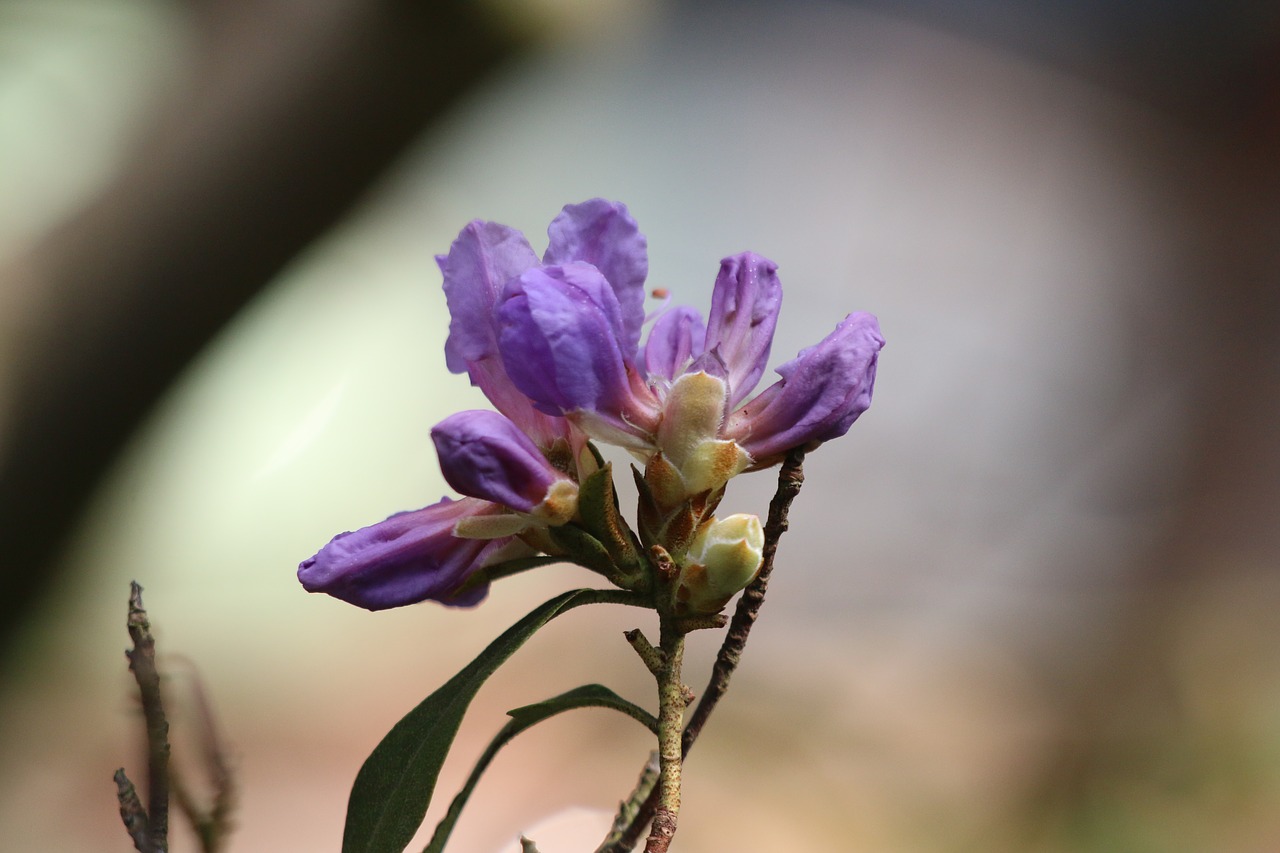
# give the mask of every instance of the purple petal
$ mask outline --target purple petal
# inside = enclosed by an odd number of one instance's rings
[[[822,342],[799,352],[798,357],[777,369],[782,378],[732,414],[725,432],[753,457],[757,466],[769,464],[794,447],[814,445],[843,435],[862,412],[870,406],[879,352],[884,344],[876,317],[865,312],[848,315]]]
[[[507,281],[537,264],[537,257],[520,231],[499,224],[477,220],[464,227],[443,260],[438,258],[444,277],[444,289],[451,318],[449,335],[445,347],[448,369],[455,373],[467,372],[469,363],[497,354],[492,312],[502,288]]]
[[[505,366],[514,386],[530,398],[539,410],[554,415],[580,409],[596,410],[616,405],[625,395],[628,382],[626,364],[617,339],[622,317],[615,295],[599,271],[585,263],[531,269],[507,285],[496,310],[499,346]]]
[[[623,352],[630,358],[637,352],[644,315],[644,284],[648,270],[646,239],[624,205],[597,198],[565,207],[548,228],[549,243],[543,262],[549,265],[563,265],[575,262],[586,262],[596,267],[612,287],[622,311],[623,331],[618,337]]]
[[[460,588],[471,574],[482,565],[485,556],[503,546],[509,539],[485,540],[460,539],[451,535],[455,524],[464,517],[497,513],[501,508],[469,497],[455,502],[447,499],[420,510],[399,513],[379,523],[334,537],[318,554],[300,564],[297,577],[308,592],[322,592],[372,611],[407,605],[429,599],[452,605],[472,605],[483,599],[486,588],[470,589],[459,595]]]
[[[777,266],[771,261],[753,253],[748,252],[723,259],[714,288],[705,341],[705,350],[718,351],[727,368],[730,388],[729,407],[735,407],[751,393],[765,370],[782,299],[782,289],[776,274]]]
[[[511,421],[496,412],[484,410],[468,410],[451,415],[432,429],[431,434],[439,456],[440,467],[448,484],[462,494],[498,503],[521,512],[532,512],[547,496],[548,491],[555,482],[567,478],[553,468],[534,443]]]
[[[649,376],[660,376],[672,381],[682,373],[692,360],[702,352],[706,329],[699,313],[693,308],[679,306],[661,315],[650,329],[644,349],[644,365]]]

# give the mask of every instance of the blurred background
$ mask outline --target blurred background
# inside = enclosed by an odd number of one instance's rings
[[[427,431],[450,412],[485,402],[442,362],[447,321],[434,258],[476,216],[521,227],[538,251],[560,206],[597,195],[625,201],[650,239],[651,284],[705,311],[720,257],[749,248],[777,261],[787,295],[772,358],[779,365],[855,309],[878,313],[887,338],[874,407],[845,438],[811,454],[765,610],[735,684],[689,761],[678,850],[1273,852],[1280,849],[1280,186],[1280,6],[1253,2],[1106,3],[1101,0],[419,3],[402,0],[0,0],[0,823],[8,850],[127,850],[110,776],[119,765],[142,777],[140,723],[123,654],[128,580],[143,583],[183,729],[199,683],[212,700],[238,775],[235,851],[337,849],[349,785],[367,752],[397,719],[535,603],[592,578],[562,566],[504,581],[472,612],[425,605],[372,615],[299,588],[294,567],[334,535],[445,494]],[[555,719],[517,741],[497,759],[455,833],[458,851],[513,850],[515,834],[548,820],[593,827],[584,840],[539,836],[544,851],[588,849],[640,769],[650,738],[627,720],[595,711]],[[621,637],[635,615],[599,607],[556,621],[481,693],[443,777],[429,829],[508,709],[592,680],[641,700],[651,685]],[[763,513],[775,479],[765,472],[734,482],[728,508]],[[688,679],[699,690],[714,643],[698,637]],[[197,849],[176,820],[173,850]]]

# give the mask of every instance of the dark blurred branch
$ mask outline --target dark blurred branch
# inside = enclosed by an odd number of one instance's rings
[[[13,267],[27,305],[16,346],[0,464],[0,625],[7,631],[40,590],[98,479],[148,410],[197,352],[283,266],[334,223],[423,129],[513,48],[513,37],[494,26],[472,2],[326,0],[322,2],[227,3],[207,5],[209,43],[189,85],[180,86],[115,184]]]
[[[139,690],[146,732],[148,775],[148,802],[144,813],[133,786],[122,769],[117,770],[115,776],[122,819],[137,848],[144,853],[164,853],[168,848],[169,774],[170,747],[168,737],[169,727],[163,706],[159,675],[155,661],[155,644],[141,597],[142,587],[131,581],[127,625],[134,647],[126,653]]]
[[[199,749],[199,762],[211,789],[211,802],[207,808],[198,802],[178,771],[170,772],[170,784],[174,801],[193,827],[202,851],[206,853],[217,853],[228,845],[232,827],[232,815],[236,800],[237,786],[231,763],[216,720],[213,707],[194,663],[188,662],[190,667],[189,675],[193,702],[193,717]]]

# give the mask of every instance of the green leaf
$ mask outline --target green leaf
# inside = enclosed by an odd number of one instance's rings
[[[402,718],[381,741],[360,769],[350,794],[342,849],[344,853],[399,853],[410,842],[427,811],[439,772],[468,706],[486,679],[541,627],[555,617],[575,607],[591,603],[639,604],[640,600],[632,594],[616,590],[577,589],[563,594],[539,606],[493,641],[471,663]]]
[[[634,535],[621,515],[612,477],[612,464],[607,464],[581,483],[578,505],[585,529],[604,545],[612,561],[625,575],[640,577],[640,560],[637,550]],[[634,584],[622,584],[631,589]]]
[[[514,575],[532,569],[564,562],[560,557],[540,555],[513,559],[504,561],[487,566],[475,575],[482,577],[485,583]]]
[[[452,803],[447,814],[441,821],[424,853],[442,853],[453,829],[478,781],[500,749],[521,732],[544,720],[563,712],[583,707],[600,707],[616,709],[639,721],[656,734],[659,722],[653,715],[599,684],[590,684],[566,692],[543,702],[518,708],[508,712],[512,718],[492,740],[480,758],[464,786]]]

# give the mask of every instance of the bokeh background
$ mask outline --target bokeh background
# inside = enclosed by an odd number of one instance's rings
[[[175,694],[175,727],[190,729],[198,684],[210,697],[237,771],[236,851],[337,850],[348,788],[361,761],[390,725],[533,604],[591,578],[562,566],[504,581],[472,612],[425,605],[372,615],[299,589],[293,567],[335,534],[445,493],[426,431],[446,414],[484,401],[442,363],[447,321],[434,258],[471,217],[520,226],[540,250],[545,226],[563,204],[598,195],[625,201],[650,239],[651,283],[705,309],[720,256],[750,248],[777,261],[787,295],[772,359],[780,364],[855,309],[878,313],[887,337],[874,407],[846,437],[812,454],[763,617],[733,688],[689,762],[678,850],[1271,852],[1280,850],[1280,194],[1280,8],[1261,3],[962,0],[426,4],[385,0],[3,0],[0,4],[0,717],[0,846],[15,850],[127,850],[110,776],[118,765],[141,777],[140,724],[124,659],[127,581],[142,581]],[[455,834],[458,851],[513,850],[515,834],[550,819],[585,836],[538,835],[545,851],[587,849],[640,768],[649,738],[621,717],[584,711],[528,733],[499,757]],[[508,709],[591,680],[646,698],[649,682],[620,636],[635,615],[599,607],[552,623],[483,691],[464,725],[428,827]],[[728,506],[763,513],[774,480],[760,473],[735,481]],[[713,644],[699,637],[688,676],[699,687]],[[179,822],[172,849],[196,849]]]

